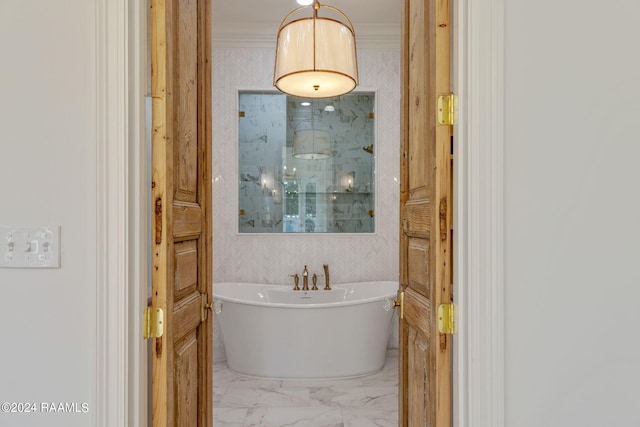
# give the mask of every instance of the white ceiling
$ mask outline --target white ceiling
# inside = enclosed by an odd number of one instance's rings
[[[293,0],[212,0],[214,29],[216,22],[228,23],[272,23],[276,29],[287,14],[294,9],[300,6]],[[358,23],[371,24],[399,25],[403,2],[399,0],[326,0],[319,3],[335,7],[345,13],[352,22],[357,32]]]

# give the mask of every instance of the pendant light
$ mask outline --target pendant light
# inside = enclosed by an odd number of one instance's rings
[[[301,159],[314,160],[329,159],[332,155],[330,133],[325,130],[316,128],[312,106],[310,119],[301,121],[296,127],[294,131],[293,144],[293,157]]]
[[[289,13],[281,23],[277,36],[274,75],[274,86],[283,92],[294,96],[310,98],[324,98],[338,96],[352,91],[358,84],[358,74],[355,33],[351,22],[345,14],[338,9],[331,6],[322,5],[316,0],[312,5],[300,7]],[[339,19],[317,16],[321,8],[335,12]],[[305,10],[313,12],[311,17],[293,18],[300,12]]]
[[[297,158],[311,160],[327,159],[327,158],[331,157],[331,144],[329,131],[314,129],[297,130],[294,135],[293,157]]]

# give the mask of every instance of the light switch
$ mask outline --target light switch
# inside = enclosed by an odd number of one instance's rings
[[[60,226],[0,226],[0,268],[60,268]]]

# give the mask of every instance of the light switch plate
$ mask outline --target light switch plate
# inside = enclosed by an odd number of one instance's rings
[[[60,226],[0,226],[0,268],[60,268]]]

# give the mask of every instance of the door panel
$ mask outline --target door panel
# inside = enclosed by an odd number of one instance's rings
[[[437,124],[437,96],[450,93],[450,58],[449,0],[405,0],[402,52],[402,120],[401,167],[400,286],[404,294],[404,318],[400,320],[399,400],[400,426],[451,427],[451,339],[437,331],[437,306],[451,302],[451,242],[450,219],[451,165],[450,148],[451,126]]]
[[[409,330],[408,347],[407,355],[410,372],[407,391],[410,399],[409,408],[430,408],[428,387],[429,381],[428,375],[429,371],[429,364],[428,341],[422,336],[414,330]],[[432,426],[431,420],[432,416],[431,411],[415,410],[409,411],[409,426]]]
[[[404,316],[406,323],[411,326],[407,331],[419,332],[427,339],[434,335],[434,331],[432,329],[434,323],[432,318],[433,313],[431,300],[418,293],[418,292],[410,287],[405,287]]]
[[[202,311],[211,293],[211,164],[210,153],[211,135],[210,0],[151,0],[150,19],[151,47],[152,143],[152,195],[155,206],[154,226],[155,232],[152,277],[152,305],[165,311],[164,336],[155,340],[152,350],[152,426],[212,426],[212,321],[207,311]]]
[[[429,276],[430,271],[429,266],[429,244],[428,239],[414,238],[409,238],[408,259],[408,263],[412,266],[408,270],[408,286],[429,299],[431,289],[430,285]]]
[[[185,202],[174,201],[173,208],[174,223],[173,226],[173,236],[175,240],[196,239],[202,234],[203,226],[207,226],[203,222],[203,214],[201,205],[184,203]]]
[[[191,334],[180,342],[176,343],[176,359],[175,363],[176,367],[176,421],[175,425],[188,427],[198,425],[198,400],[192,397],[198,395],[198,340],[196,334]]]
[[[176,4],[176,18],[177,25],[175,35],[176,41],[175,58],[175,82],[174,93],[176,105],[175,128],[178,148],[174,166],[176,175],[175,188],[175,200],[190,202],[197,202],[198,170],[198,130],[197,103],[198,99],[197,84],[198,73],[197,64],[197,36],[198,32],[197,19],[197,0],[179,0]]]
[[[174,244],[176,264],[174,288],[175,294],[182,298],[186,292],[197,290],[198,284],[198,254],[196,241],[181,242]]]

